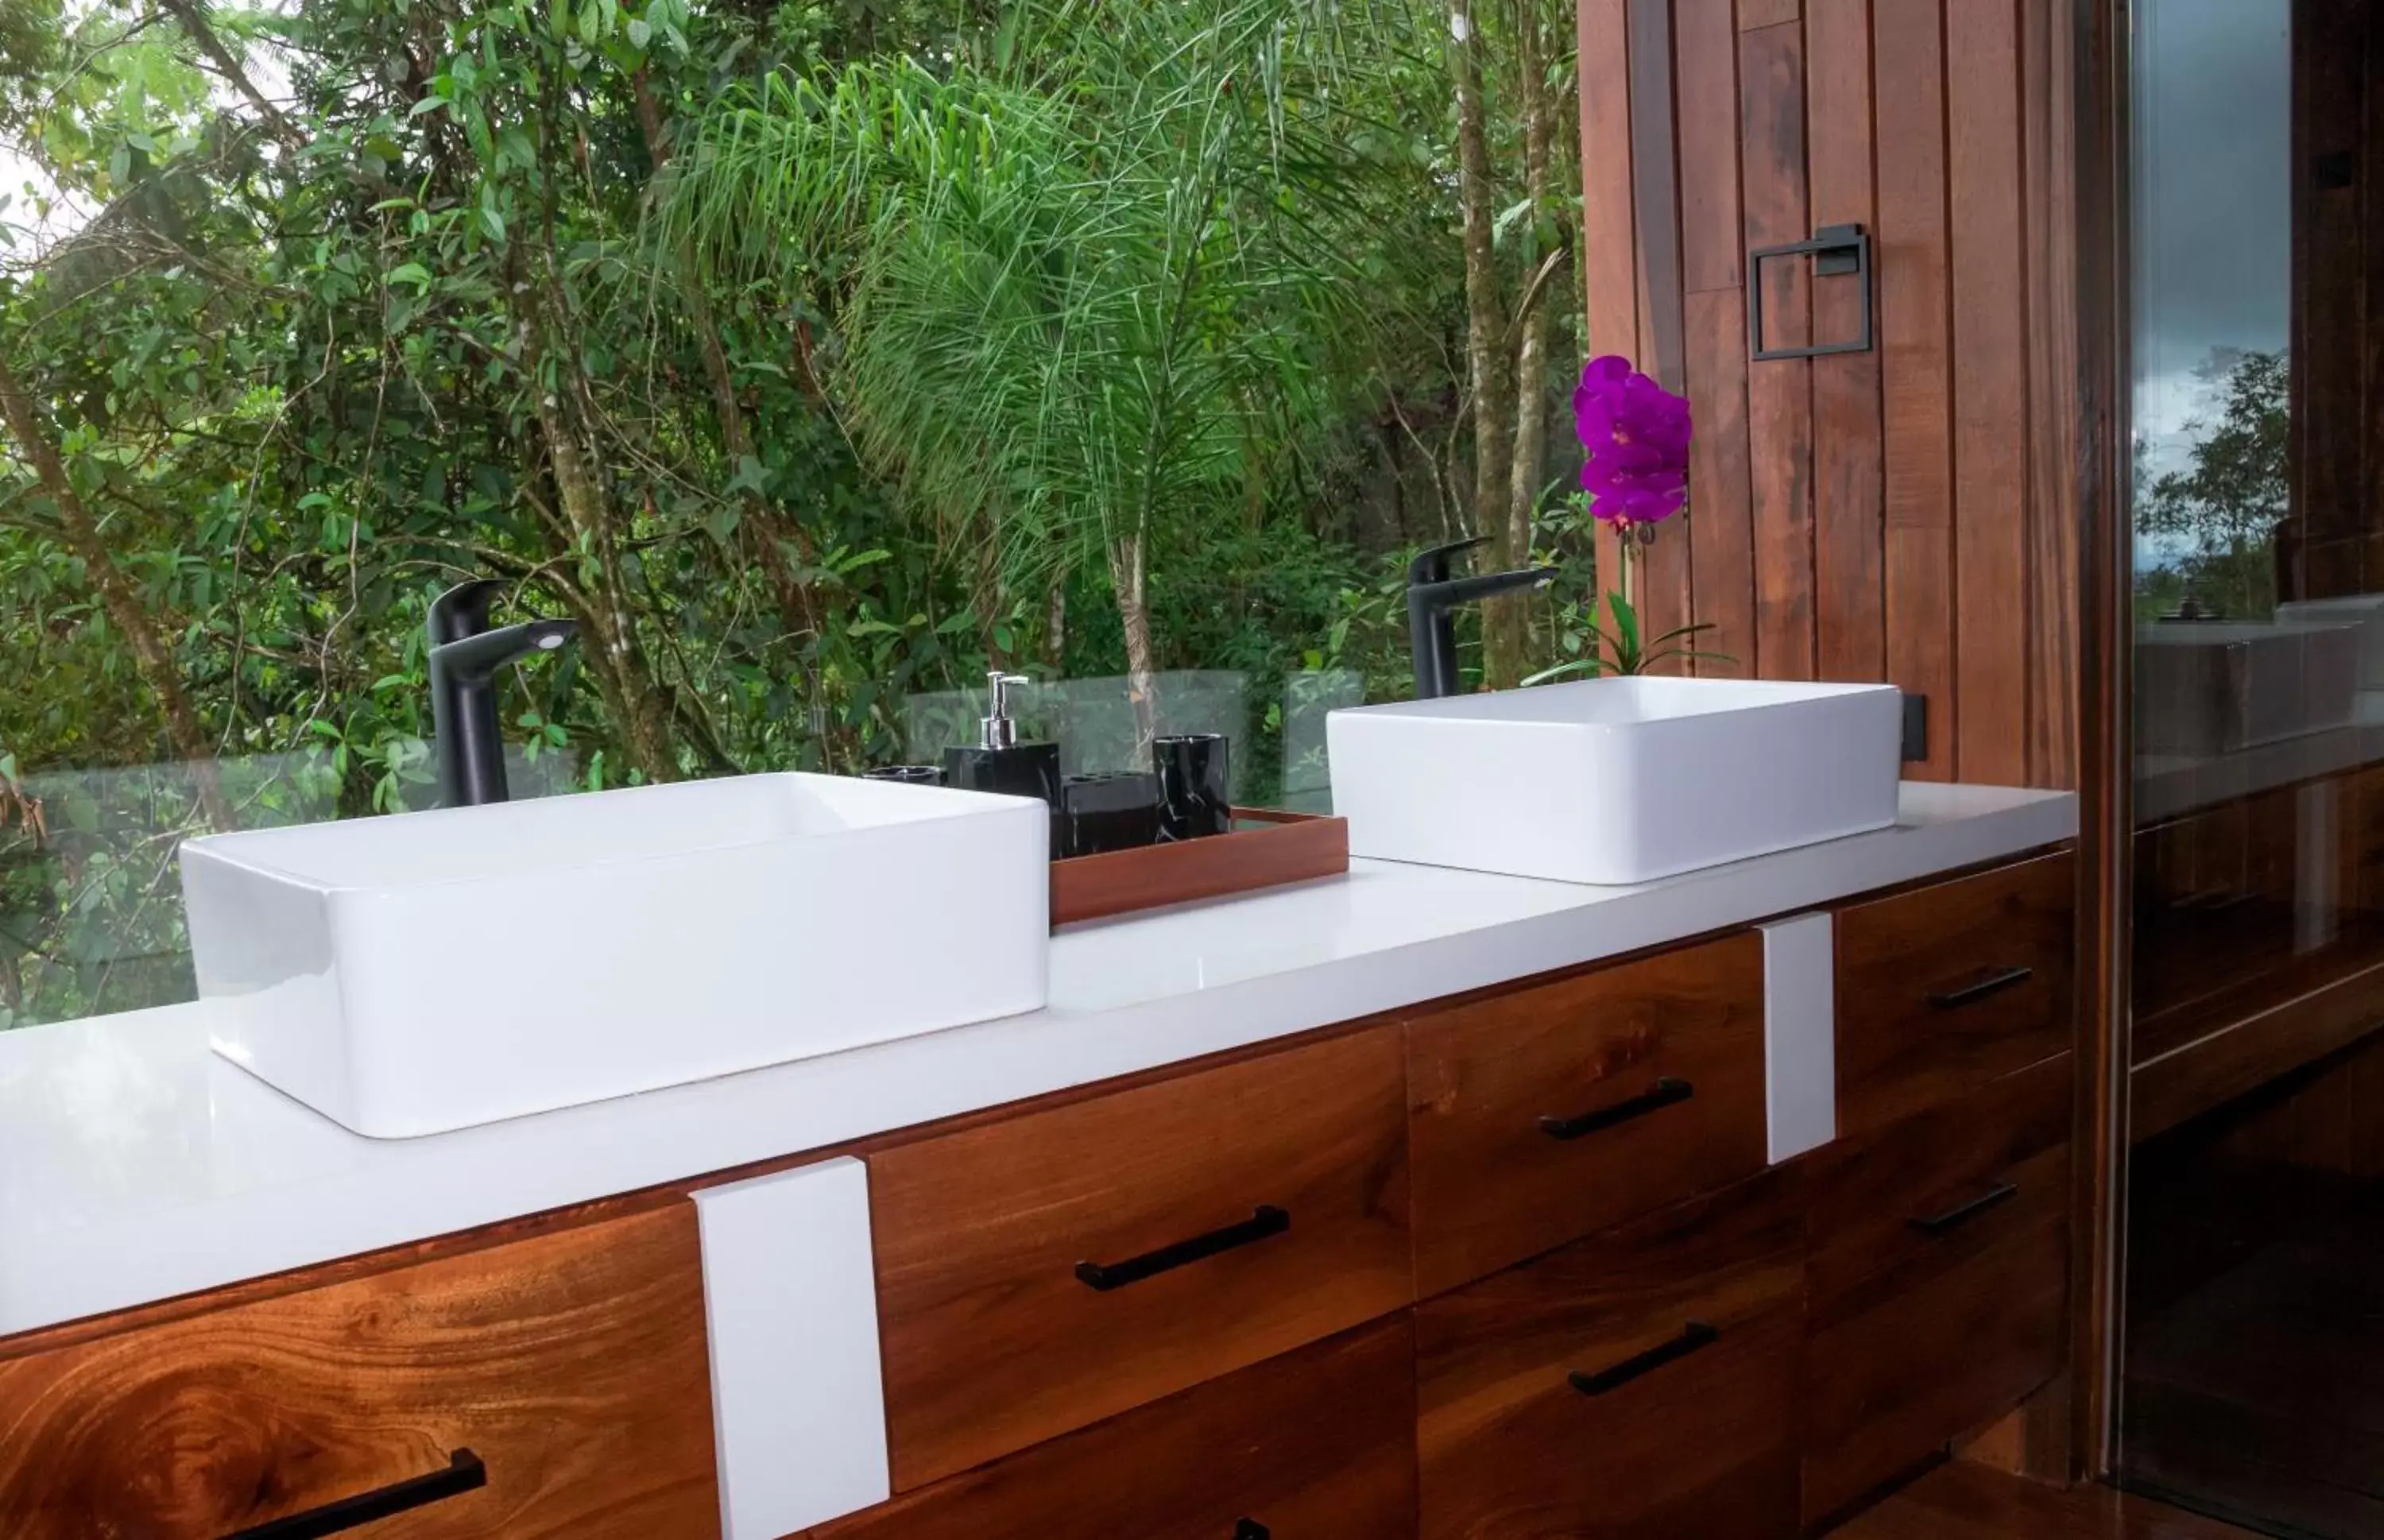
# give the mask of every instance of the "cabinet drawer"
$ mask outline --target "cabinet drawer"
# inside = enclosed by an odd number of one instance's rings
[[[1415,1534],[1413,1338],[1404,1313],[1207,1384],[813,1531],[811,1540],[1396,1540]]]
[[[1841,1135],[1875,1128],[2048,1058],[2070,1047],[2074,861],[2063,852],[1851,907],[1837,914],[1837,1062]]]
[[[1640,1540],[1765,1540],[1798,1533],[1794,1387],[1801,1307],[1801,1216],[1791,1199],[1793,1172],[1783,1170],[1646,1218],[1418,1307],[1421,1533],[1424,1540],[1541,1540],[1552,1536]]]
[[[1806,1346],[1804,1503],[1808,1521],[1829,1517],[1927,1459],[1951,1441],[1990,1423],[2051,1378],[2061,1363],[2067,1285],[2067,1209],[2054,1211],[1982,1249],[1914,1261],[1878,1273],[1829,1299],[1816,1296]]]
[[[211,1540],[385,1488],[431,1498],[367,1527],[373,1540],[667,1540],[718,1534],[702,1286],[693,1208],[684,1204],[383,1273],[0,1362],[0,1534],[17,1540]]]
[[[1397,1310],[1411,1300],[1403,1066],[1399,1032],[1386,1026],[893,1148],[870,1158],[893,1485],[906,1491]]]
[[[1409,1024],[1418,1291],[1427,1297],[1643,1213],[1759,1172],[1765,1162],[1761,938],[1749,933],[1426,1014]]]
[[[2070,1204],[2068,1147],[2074,1119],[2072,1056],[2066,1053],[1865,1138],[1837,1142],[1818,1157],[1813,1179],[1811,1294],[1826,1300],[1885,1268],[1942,1266],[2067,1212]]]

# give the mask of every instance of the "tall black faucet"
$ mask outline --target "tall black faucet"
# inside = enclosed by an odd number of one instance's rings
[[[1554,567],[1531,568],[1451,578],[1449,572],[1450,557],[1487,542],[1484,537],[1426,549],[1411,561],[1409,571],[1408,602],[1416,699],[1434,699],[1458,693],[1459,675],[1454,619],[1450,612],[1456,605],[1546,584],[1558,575]]]
[[[558,649],[577,632],[575,622],[543,618],[492,630],[489,625],[489,609],[504,584],[480,578],[459,585],[435,598],[429,609],[428,668],[437,751],[440,805],[453,807],[507,801],[509,796],[493,677],[496,669],[532,653]]]

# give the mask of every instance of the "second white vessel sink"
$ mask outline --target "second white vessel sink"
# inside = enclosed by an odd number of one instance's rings
[[[1037,801],[822,776],[781,773],[200,838],[180,851],[185,900],[201,996],[221,1000],[217,1050],[301,1101],[366,1136],[422,1136],[1030,1011],[1046,1001],[1049,814]]]
[[[1634,677],[1334,711],[1327,721],[1335,811],[1347,819],[1352,855],[1594,884],[1632,884],[1887,826],[1896,820],[1901,737],[1900,692],[1891,686]]]

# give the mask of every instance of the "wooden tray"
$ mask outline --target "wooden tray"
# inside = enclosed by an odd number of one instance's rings
[[[1347,822],[1339,817],[1263,809],[1235,808],[1233,830],[1222,836],[1056,861],[1050,864],[1049,921],[1055,926],[1190,900],[1224,896],[1346,873],[1349,864]]]

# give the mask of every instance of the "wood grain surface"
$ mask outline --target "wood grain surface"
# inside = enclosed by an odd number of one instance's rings
[[[1917,776],[2074,786],[2078,768],[2078,580],[2085,486],[2081,441],[2073,58],[2063,13],[2045,0],[1672,0],[1669,81],[1625,55],[1622,0],[1584,0],[1580,15],[1589,346],[1658,368],[1644,296],[1682,294],[1682,374],[1697,423],[1686,528],[1663,530],[1648,613],[1713,623],[1705,645],[1730,656],[1699,671],[1778,677],[1885,678],[1929,700],[1929,752]],[[1809,259],[1777,260],[1752,275],[1745,252],[1857,222],[1875,234],[1875,351],[1815,360],[1750,361],[1745,284],[1762,281],[1774,346],[1852,332],[1854,279],[1813,275]],[[1641,115],[1670,115],[1677,197],[1634,200],[1634,146],[1662,142]]]
[[[1782,1170],[1595,1237],[1418,1307],[1422,1534],[1428,1540],[1540,1540],[1552,1536],[1744,1540],[1796,1534],[1795,1351],[1799,1335],[1802,1222],[1794,1172]],[[1679,1338],[1692,1322],[1715,1331],[1712,1342],[1597,1395],[1576,1390],[1569,1376],[1608,1370]]]
[[[903,1492],[1402,1308],[1412,1299],[1402,1039],[1388,1026],[892,1149],[870,1156],[890,1444],[896,1488]],[[1079,1262],[1117,1263],[1249,1219],[1261,1204],[1287,1211],[1287,1230],[1105,1293],[1079,1280]]]
[[[12,1540],[205,1540],[445,1468],[453,1450],[468,1447],[487,1462],[487,1486],[375,1523],[372,1540],[689,1540],[718,1534],[701,1269],[692,1205],[670,1208],[332,1285],[0,1363],[0,1533]]]
[[[1811,1187],[1813,1252],[1809,1285],[1815,1299],[1832,1298],[1869,1275],[1928,1255],[1979,1249],[2067,1213],[2071,1200],[2067,1155],[2074,1113],[2072,1055],[2064,1054],[1988,1086],[1956,1101],[1928,1110],[1867,1137],[1841,1139],[1815,1153]],[[1935,1235],[1914,1222],[1955,1211],[2005,1186],[2016,1191]]]
[[[1417,1285],[1421,1294],[1435,1294],[1625,1220],[1752,1174],[1765,1164],[1761,940],[1748,932],[1416,1017],[1408,1026]],[[1667,1077],[1685,1083],[1693,1095],[1572,1139],[1551,1137],[1540,1119],[1573,1117],[1627,1104]]]
[[[2071,1046],[2075,857],[2063,851],[1851,906],[1836,914],[1838,1106],[1841,1136],[1875,1129],[2063,1052]],[[2018,984],[1956,1004],[1959,992],[2004,971],[2028,969]]]
[[[2089,1483],[2065,1489],[1956,1460],[1930,1473],[1831,1534],[1834,1540],[2254,1540],[2252,1533]]]
[[[1346,819],[1238,808],[1233,813],[1239,826],[1223,835],[1058,861],[1050,865],[1049,910],[1052,926],[1127,913],[1168,904],[1211,899],[1347,874],[1349,851]]]
[[[2060,1367],[2066,1340],[2067,1230],[2067,1207],[1984,1250],[1918,1256],[1825,1299],[1816,1298],[1806,1345],[1801,1400],[1806,1435],[1802,1497],[1808,1522],[1835,1515],[1942,1453],[1951,1441],[1991,1424],[2050,1379]]]
[[[1411,1323],[1401,1314],[1244,1370],[813,1531],[809,1540],[1233,1540],[1243,1519],[1282,1540],[1401,1540],[1415,1534],[1414,1367]]]

